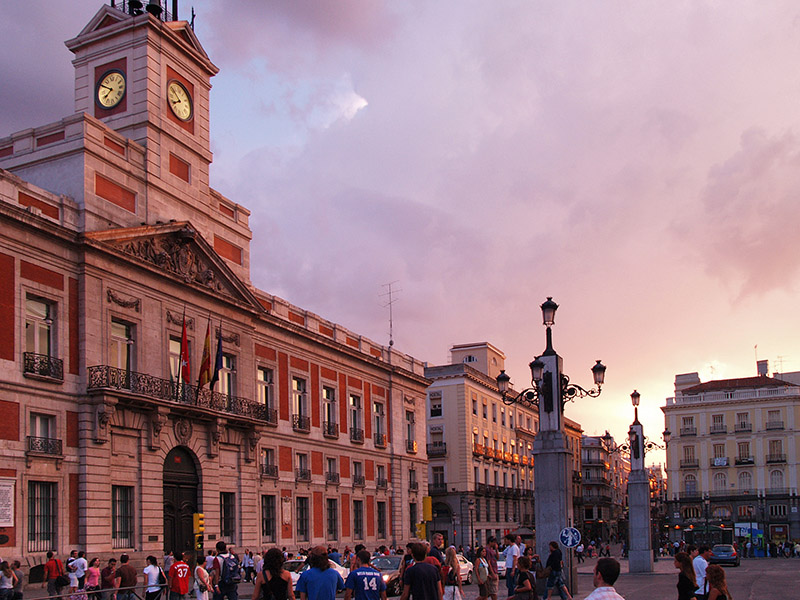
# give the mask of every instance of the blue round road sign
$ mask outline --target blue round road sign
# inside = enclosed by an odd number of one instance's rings
[[[561,544],[566,547],[571,548],[576,547],[580,542],[581,538],[581,534],[576,528],[572,527],[566,527],[560,531],[559,537]]]

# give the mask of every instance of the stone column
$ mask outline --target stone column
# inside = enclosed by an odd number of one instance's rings
[[[631,448],[631,472],[628,479],[629,535],[629,572],[634,573],[653,572],[653,558],[651,544],[650,499],[649,479],[644,466],[644,439],[642,426],[636,418],[629,431],[629,440]]]

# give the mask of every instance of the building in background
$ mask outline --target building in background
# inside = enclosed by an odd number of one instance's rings
[[[295,549],[316,544],[394,544],[414,537],[427,479],[424,423],[427,385],[421,361],[381,345],[255,287],[250,282],[251,240],[247,209],[210,188],[209,92],[215,68],[188,23],[163,12],[129,14],[113,6],[103,6],[68,47],[74,54],[76,112],[60,121],[0,138],[0,446],[4,457],[0,480],[4,500],[0,533],[2,556],[21,557],[29,566],[42,562],[46,552],[81,547],[93,556],[124,552],[137,556],[193,547],[193,513],[204,513],[207,547],[219,540],[256,549],[275,544]],[[219,374],[212,391],[199,372],[208,330],[210,375]]]
[[[627,483],[630,472],[630,462],[619,453],[610,451],[615,447],[614,438],[607,432],[602,436],[583,436],[581,444],[583,497],[583,528],[586,536],[590,539],[607,541],[614,540],[623,540],[627,535]]]
[[[667,482],[665,473],[661,464],[655,464],[647,467],[647,469],[650,491],[651,522],[652,526],[651,539],[656,548],[662,547],[669,539],[669,527],[666,523],[667,495]]]
[[[677,375],[675,379],[675,396],[667,399],[663,408],[666,426],[672,433],[667,453],[668,493],[667,518],[673,538],[682,538],[692,541],[744,541],[750,537],[760,548],[764,541],[778,542],[800,538],[800,502],[797,496],[799,472],[797,458],[800,430],[800,373],[775,374],[769,378],[765,361],[758,364],[758,376],[701,382],[697,373]]]
[[[497,388],[496,377],[504,367],[505,355],[489,342],[452,346],[450,364],[425,368],[425,376],[430,379],[426,420],[427,452],[429,462],[428,487],[433,503],[432,531],[441,532],[447,541],[456,545],[485,544],[490,534],[498,537],[521,528],[534,529],[533,492],[534,488],[532,447],[538,426],[538,409],[520,404],[505,405]],[[573,476],[579,471],[581,428],[576,422],[566,419],[568,443],[573,453],[574,473],[572,478],[574,499],[580,499],[580,477]]]

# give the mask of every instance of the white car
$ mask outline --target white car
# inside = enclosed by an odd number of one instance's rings
[[[457,558],[459,562],[460,568],[460,573],[462,584],[468,585],[472,584],[473,580],[473,573],[474,565],[461,554],[457,554]]]
[[[289,571],[292,579],[293,588],[296,588],[299,578],[302,573],[310,568],[306,562],[306,558],[300,556],[300,558],[288,560],[284,562],[283,567],[285,570]],[[329,563],[330,567],[335,569],[341,576],[345,581],[349,573],[349,569],[345,568],[334,561],[329,559]]]
[[[506,573],[505,558],[505,550],[498,554],[497,565],[498,577],[501,579],[505,578]]]

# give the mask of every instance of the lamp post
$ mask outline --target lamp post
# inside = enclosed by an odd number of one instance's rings
[[[510,394],[510,378],[503,369],[496,378],[498,389],[506,405],[518,403],[539,409],[539,429],[533,445],[533,451],[536,467],[534,471],[535,514],[537,553],[541,556],[548,556],[548,542],[557,539],[562,528],[572,525],[573,519],[571,473],[571,453],[568,447],[564,428],[563,415],[565,403],[581,397],[596,397],[600,394],[606,369],[599,360],[591,369],[595,388],[588,390],[571,382],[562,369],[563,359],[553,350],[552,331],[558,306],[549,296],[541,306],[543,323],[546,329],[546,349],[530,363],[531,385],[517,394]],[[576,579],[570,563],[570,584],[574,594]]]
[[[705,533],[704,540],[706,545],[710,546],[709,516],[710,508],[710,498],[707,493],[704,497],[705,517]]]
[[[628,481],[629,531],[629,572],[652,572],[654,555],[652,547],[652,535],[650,501],[650,486],[649,477],[645,467],[645,453],[656,448],[664,449],[670,437],[670,431],[664,431],[665,446],[662,446],[644,437],[642,424],[638,421],[638,408],[642,395],[635,389],[631,394],[631,402],[634,408],[634,420],[629,429],[627,443],[617,446],[612,445],[610,433],[603,436],[611,453],[626,453],[630,456],[631,470]]]
[[[475,548],[474,543],[473,513],[475,504],[475,500],[470,498],[468,501],[469,521],[470,525],[470,548],[473,553]]]

